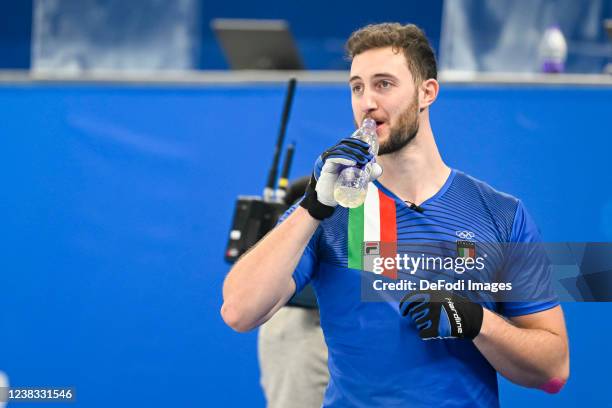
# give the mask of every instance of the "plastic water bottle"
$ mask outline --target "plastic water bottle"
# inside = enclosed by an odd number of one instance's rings
[[[544,33],[539,48],[539,52],[541,67],[541,71],[545,73],[562,73],[565,69],[565,63],[567,56],[567,45],[566,40],[558,25],[554,25],[547,28]]]
[[[342,170],[334,187],[334,199],[342,206],[348,208],[356,208],[364,203],[367,192],[371,169],[369,162],[363,169],[356,167],[348,167]],[[365,118],[360,128],[353,133],[352,137],[362,140],[370,145],[370,153],[376,156],[378,152],[378,140],[376,132],[376,122],[370,118]]]

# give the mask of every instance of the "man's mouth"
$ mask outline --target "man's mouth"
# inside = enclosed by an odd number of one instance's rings
[[[386,120],[382,118],[378,118],[370,116],[369,117],[374,120],[376,125],[376,130],[378,134],[387,123],[387,121]]]

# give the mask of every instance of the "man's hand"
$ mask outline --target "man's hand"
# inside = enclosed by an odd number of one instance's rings
[[[370,177],[370,181],[374,180],[382,174],[382,168],[377,164],[372,162],[373,156],[369,151],[369,146],[367,143],[355,138],[344,138],[337,144],[324,152],[317,160],[310,182],[307,188],[305,198],[301,201],[300,205],[308,211],[312,217],[322,220],[332,215],[337,204],[334,198],[334,187],[340,173],[344,168],[354,166],[364,168],[366,165],[371,166]]]
[[[402,300],[399,306],[402,316],[409,315],[416,325],[421,338],[425,340],[436,339],[461,338],[474,339],[480,332],[483,320],[483,307],[479,304],[471,302],[453,293],[444,291],[421,291],[408,293]]]

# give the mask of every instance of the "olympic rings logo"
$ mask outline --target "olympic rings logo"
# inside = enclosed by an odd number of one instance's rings
[[[462,239],[466,239],[470,240],[474,238],[476,234],[470,231],[456,231],[456,235],[460,238]]]

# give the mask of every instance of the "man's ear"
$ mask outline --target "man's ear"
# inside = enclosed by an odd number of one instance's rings
[[[439,84],[437,80],[433,79],[429,79],[422,82],[419,88],[419,102],[420,112],[431,105],[436,99],[438,95],[439,91]]]

